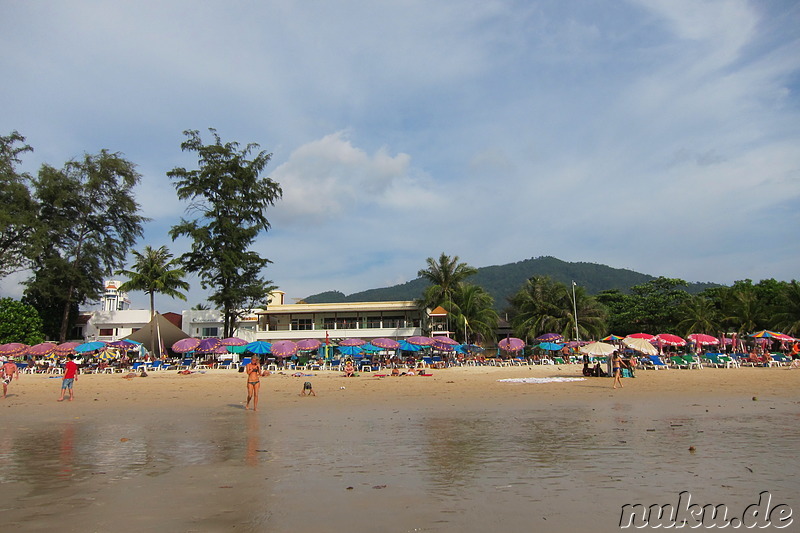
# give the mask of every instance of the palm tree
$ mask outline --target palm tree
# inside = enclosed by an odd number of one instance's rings
[[[428,268],[418,271],[418,276],[426,279],[432,284],[425,289],[422,299],[417,301],[420,307],[431,308],[453,301],[454,293],[465,279],[477,273],[477,269],[464,263],[459,263],[459,257],[455,256],[451,258],[442,252],[438,261],[430,257],[426,260]]]
[[[724,322],[735,328],[738,333],[745,334],[759,330],[764,329],[765,307],[762,301],[760,301],[754,291],[750,290],[734,290],[723,304]]]
[[[715,334],[720,328],[719,313],[711,299],[698,295],[689,298],[683,305],[679,312],[681,318],[676,326],[678,333],[685,335],[693,333]]]
[[[463,342],[468,343],[468,332],[472,332],[474,340],[478,339],[483,340],[494,338],[499,319],[497,312],[493,307],[493,298],[486,290],[479,286],[472,284],[461,284],[454,294],[452,304],[447,311],[453,319],[456,330],[455,334],[457,339],[464,335]]]
[[[595,299],[587,295],[582,287],[577,287],[575,291],[575,302],[573,303],[571,291],[565,284],[556,282],[547,276],[533,276],[523,286],[510,300],[512,308],[511,324],[516,335],[522,338],[534,338],[545,333],[558,333],[566,338],[575,335],[575,310],[577,310],[578,332],[582,338],[598,338],[606,329],[606,312],[604,307]]]
[[[174,259],[172,255],[165,246],[155,249],[147,245],[142,253],[134,250],[135,260],[130,270],[120,270],[116,273],[127,276],[129,280],[121,285],[119,290],[127,292],[134,291],[143,291],[149,295],[151,321],[155,315],[154,300],[155,293],[164,294],[171,297],[186,300],[186,296],[180,290],[189,290],[189,284],[182,279],[186,274],[184,270],[178,267],[178,259]],[[156,347],[155,338],[155,327],[152,331],[151,345],[154,352]]]
[[[775,315],[775,328],[789,335],[796,336],[800,331],[800,284],[796,279],[784,286],[780,294],[779,306],[778,311]]]

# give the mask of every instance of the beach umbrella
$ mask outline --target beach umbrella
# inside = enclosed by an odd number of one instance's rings
[[[53,353],[58,344],[49,342],[43,342],[30,347],[27,351],[27,355],[40,357],[47,356]]]
[[[453,339],[446,336],[434,336],[432,338],[434,342],[434,343],[443,344],[454,346],[459,344],[458,342]]]
[[[386,338],[376,338],[371,341],[372,344],[381,348],[393,350],[399,348],[399,342],[392,339]]]
[[[631,338],[649,340],[647,341],[654,339],[654,336],[650,334],[644,333],[637,333],[629,335],[625,338]]]
[[[92,341],[90,342],[84,343],[77,346],[73,350],[77,353],[85,353],[95,351],[102,349],[106,347],[106,343],[102,341]]]
[[[367,343],[365,340],[358,338],[348,338],[340,341],[338,343],[339,346],[360,346]]]
[[[538,347],[544,350],[551,351],[557,351],[562,349],[563,345],[557,343],[549,342],[543,342],[538,345]]]
[[[76,342],[71,342],[67,342],[59,344],[54,351],[54,355],[59,356],[64,356],[76,353],[74,349],[82,343]]]
[[[605,356],[611,355],[617,348],[610,344],[603,342],[592,342],[580,348],[580,352],[586,354],[590,355]]]
[[[341,346],[341,345],[336,348],[344,355],[354,356],[362,353],[362,346]]]
[[[622,342],[628,347],[632,349],[640,352],[647,355],[654,355],[658,354],[658,349],[654,346],[646,339],[628,336]]]
[[[749,337],[756,338],[777,338],[782,334],[767,330],[761,330],[761,331],[748,335]]]
[[[130,350],[136,347],[142,343],[139,343],[125,339],[126,340],[119,340],[107,343],[107,346],[114,348],[118,348],[126,350]]]
[[[4,356],[15,357],[23,354],[29,347],[29,345],[21,343],[12,343],[14,342],[0,345],[0,355]]]
[[[546,333],[535,338],[536,341],[543,342],[556,342],[562,340],[563,336],[559,334],[555,333]]]
[[[220,344],[224,346],[243,346],[249,343],[247,341],[237,337],[228,337],[220,340]]]
[[[189,337],[179,340],[172,345],[172,350],[177,353],[185,353],[194,351],[200,343],[200,339]]]
[[[431,346],[435,349],[441,351],[453,351],[458,344],[453,345],[455,344],[442,343],[437,340],[435,340],[434,344]]]
[[[516,352],[521,350],[525,347],[525,342],[521,339],[513,337],[507,337],[498,342],[498,347],[504,350],[511,352]]]
[[[401,340],[398,347],[402,351],[416,352],[422,350],[423,346],[416,344],[411,343],[406,340]]]
[[[220,344],[220,339],[211,337],[213,338],[208,338],[202,339],[196,347],[194,351],[201,353],[213,353]]]
[[[620,337],[613,334],[611,334],[599,340],[604,341],[619,341],[623,339],[623,337]]]
[[[432,338],[424,336],[412,336],[407,339],[408,342],[419,346],[431,346],[434,341]]]
[[[244,351],[255,354],[267,354],[271,353],[272,345],[271,343],[264,341],[256,341],[249,343],[244,346]]]
[[[666,334],[662,333],[655,336],[653,341],[672,346],[683,346],[687,343],[684,339],[676,335],[670,334]]]
[[[482,347],[478,345],[472,344],[465,344],[464,343],[463,348],[468,353],[482,353],[485,349]]]
[[[282,341],[278,341],[272,344],[271,353],[277,357],[288,357],[293,355],[297,353],[298,347],[296,343],[287,339]]]
[[[319,340],[315,339],[304,339],[297,342],[298,349],[301,351],[309,351],[318,349],[322,344]]]
[[[698,345],[717,345],[720,343],[719,339],[713,336],[706,334],[699,333],[696,333],[688,335],[688,339]]]
[[[371,343],[366,343],[360,347],[363,351],[368,352],[379,352],[383,350],[383,348],[377,346]]]

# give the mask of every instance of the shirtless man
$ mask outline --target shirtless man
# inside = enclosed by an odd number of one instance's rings
[[[259,357],[254,357],[249,364],[245,366],[245,373],[247,376],[247,399],[245,409],[249,409],[249,405],[252,398],[253,401],[253,410],[257,412],[258,397],[260,386],[261,366]]]
[[[19,371],[17,365],[12,360],[2,357],[2,365],[0,368],[0,379],[2,379],[3,387],[3,398],[6,398],[8,386],[13,378],[19,379]]]

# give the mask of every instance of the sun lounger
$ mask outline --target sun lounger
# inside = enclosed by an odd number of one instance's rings
[[[681,357],[687,366],[688,370],[693,368],[698,369],[703,369],[702,363],[699,357],[687,354],[686,354]]]
[[[669,365],[662,361],[660,357],[656,355],[649,355],[648,358],[649,361],[656,370],[663,369],[669,369]]]

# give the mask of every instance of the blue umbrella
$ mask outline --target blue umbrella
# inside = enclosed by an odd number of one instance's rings
[[[271,343],[264,341],[255,341],[245,345],[245,351],[250,353],[257,354],[267,354],[271,353]]]
[[[352,356],[360,354],[362,351],[362,346],[338,346],[338,349],[342,354]]]
[[[423,346],[415,344],[410,343],[405,340],[399,341],[399,350],[404,351],[416,352],[422,350]]]
[[[107,343],[100,341],[94,341],[82,344],[75,347],[74,350],[77,353],[84,353],[99,350],[105,347]]]
[[[376,346],[371,343],[367,343],[363,345],[362,344],[361,349],[366,352],[379,352],[383,350],[383,348]]]
[[[557,351],[562,349],[563,345],[555,343],[549,342],[543,342],[538,345],[539,348],[550,351]]]

